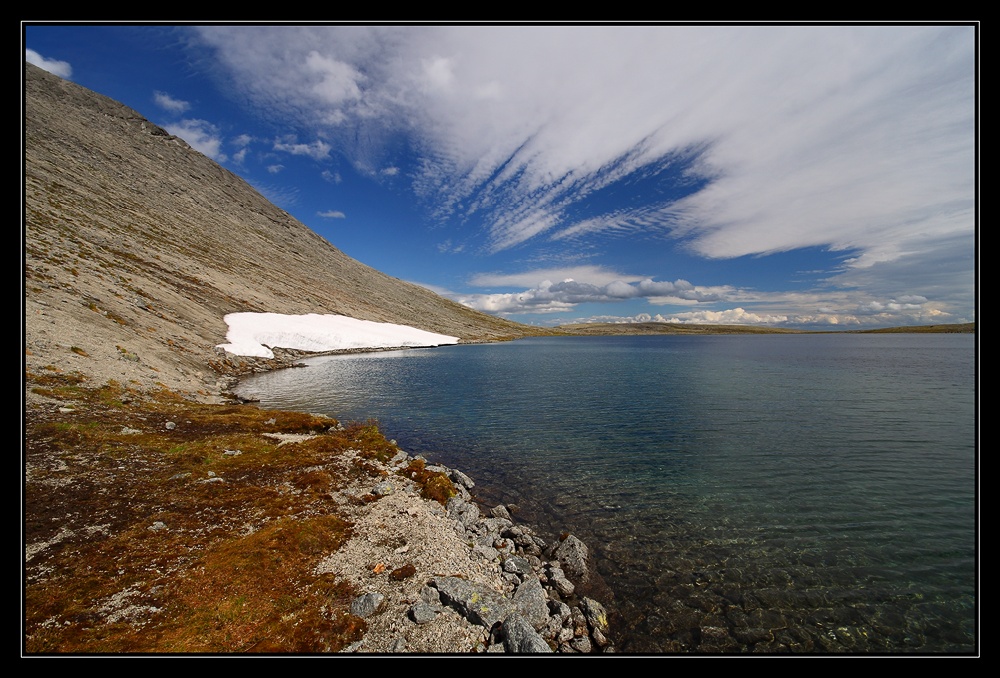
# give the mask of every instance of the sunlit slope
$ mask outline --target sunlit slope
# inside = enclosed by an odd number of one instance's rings
[[[263,197],[245,181],[121,104],[25,63],[24,186],[25,295],[29,364],[42,362],[40,352],[65,350],[67,343],[91,341],[102,349],[80,347],[95,359],[120,357],[116,344],[143,357],[179,360],[193,370],[206,363],[214,346],[225,341],[224,315],[231,312],[332,313],[368,320],[403,324],[469,341],[512,338],[535,332],[532,328],[474,311],[421,287],[387,276],[349,257]]]

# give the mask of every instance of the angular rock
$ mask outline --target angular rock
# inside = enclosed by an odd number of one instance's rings
[[[579,539],[573,535],[569,535],[556,546],[553,552],[554,557],[557,558],[563,569],[569,576],[582,583],[589,579],[589,551],[586,545]]]
[[[549,582],[552,586],[562,597],[572,596],[575,590],[575,586],[570,580],[566,578],[565,574],[561,568],[551,568],[548,575]]]
[[[553,651],[530,623],[517,613],[511,613],[503,619],[502,633],[504,646],[508,653],[549,653]]]
[[[500,555],[498,551],[492,547],[478,544],[473,547],[473,553],[474,553],[484,560],[491,562],[498,560]]]
[[[590,629],[599,631],[601,634],[606,635],[609,629],[607,612],[603,605],[597,601],[587,597],[583,597],[580,601],[579,606],[585,617],[588,625]]]
[[[497,518],[501,518],[506,520],[512,522],[512,517],[508,510],[504,505],[500,504],[491,509],[490,513],[493,517]]]
[[[463,487],[466,489],[471,489],[476,485],[469,476],[458,470],[451,469],[448,475],[453,484]]]
[[[512,556],[503,561],[503,571],[524,576],[531,574],[532,570],[530,563],[524,558],[517,556]]]
[[[517,588],[512,598],[513,607],[537,630],[543,629],[549,618],[548,601],[544,590],[536,577],[527,577]]]
[[[438,589],[432,586],[425,586],[421,591],[420,596],[422,601],[431,605],[441,605],[440,593],[439,593]]]
[[[369,617],[377,612],[383,603],[384,597],[381,593],[371,592],[360,596],[353,601],[351,605],[351,614],[363,618]]]
[[[497,594],[483,587],[456,577],[439,577],[430,582],[438,589],[442,602],[456,610],[471,622],[489,629],[497,622],[502,620],[514,611],[511,603]]]
[[[408,611],[409,618],[419,625],[431,622],[436,618],[438,611],[434,606],[422,601],[412,605]]]

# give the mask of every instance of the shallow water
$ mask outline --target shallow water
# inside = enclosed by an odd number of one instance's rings
[[[967,653],[976,651],[976,368],[974,335],[834,335],[699,336],[538,338],[507,343],[314,358],[307,368],[260,375],[243,382],[238,391],[259,395],[263,407],[323,412],[342,420],[378,418],[385,433],[405,449],[469,472],[485,502],[517,504],[520,518],[553,535],[570,530],[589,544],[599,571],[613,593],[618,648],[625,652]]]

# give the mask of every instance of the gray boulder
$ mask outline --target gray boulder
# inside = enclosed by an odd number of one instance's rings
[[[543,629],[549,619],[548,598],[539,580],[535,577],[527,577],[517,588],[512,599],[514,607],[521,615],[527,621],[537,630]]]
[[[550,647],[529,622],[524,619],[520,614],[512,613],[503,619],[502,635],[504,647],[508,653],[551,653],[552,649]]]
[[[513,611],[511,602],[486,588],[456,577],[442,577],[434,579],[431,583],[438,590],[442,603],[451,607],[467,618],[471,622],[489,629],[497,622],[501,621]]]
[[[383,603],[384,597],[381,593],[371,592],[360,596],[353,601],[351,605],[351,614],[363,618],[369,617],[377,612]]]
[[[586,545],[579,539],[573,535],[569,535],[553,549],[553,556],[557,558],[566,574],[581,583],[588,581],[590,575],[589,568],[589,551]]]

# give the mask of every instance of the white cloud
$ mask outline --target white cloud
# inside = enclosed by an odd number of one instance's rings
[[[453,294],[451,298],[477,310],[492,313],[550,313],[568,310],[581,303],[596,303],[617,302],[635,298],[646,298],[655,299],[657,303],[699,303],[717,301],[722,297],[717,293],[699,288],[684,280],[657,282],[647,278],[633,284],[617,278],[600,285],[567,278],[559,282],[544,280],[531,289],[512,293],[472,294]],[[509,281],[520,276],[484,276],[476,278],[481,283],[485,281]],[[597,269],[594,278],[606,279],[607,272]],[[588,267],[579,267],[584,273]]]
[[[919,263],[938,278],[934,288],[972,307],[974,259],[968,254],[950,258],[951,267],[935,266],[941,255],[971,250],[975,224],[976,26],[886,25],[708,25],[704,26],[210,26],[193,30],[215,53],[234,85],[276,119],[334,143],[363,171],[375,175],[402,134],[422,154],[414,168],[404,168],[418,196],[435,207],[435,216],[483,225],[485,251],[495,253],[532,242],[586,243],[595,236],[647,234],[676,238],[699,257],[725,258],[818,246],[850,254],[832,286],[868,280],[884,298],[914,287]],[[653,201],[601,209],[601,191],[628,186],[633,179],[671,173],[698,184],[698,191],[680,199],[669,191]],[[323,160],[330,151],[318,142],[285,149]]]
[[[599,266],[587,265],[581,266],[539,269],[514,274],[486,273],[477,274],[470,279],[470,284],[477,287],[523,287],[536,285],[545,280],[564,280],[569,278],[586,281],[596,285],[605,285],[618,280],[629,282],[637,282],[643,279],[643,276],[625,275],[611,269]]]
[[[338,184],[342,182],[342,178],[339,172],[332,172],[328,170],[324,170],[321,174],[322,178],[326,181],[331,183]]]
[[[284,165],[280,164],[271,164],[266,166],[267,171],[272,174],[278,174],[284,169]]]
[[[665,322],[676,323],[723,324],[745,324],[750,325],[765,324],[769,325],[786,323],[790,318],[783,315],[763,315],[746,311],[742,307],[720,311],[712,311],[708,310],[688,312],[674,315],[664,320]]]
[[[185,119],[178,123],[163,126],[170,133],[183,139],[196,150],[219,162],[225,161],[227,156],[221,152],[222,139],[216,126],[204,120],[196,119]]]
[[[450,59],[436,56],[429,59],[422,59],[421,63],[423,67],[426,82],[429,88],[434,89],[447,90],[455,80],[454,69],[454,62]]]
[[[361,94],[359,84],[365,77],[349,64],[320,54],[318,51],[313,50],[306,56],[304,64],[306,72],[310,75],[313,82],[311,90],[321,101],[335,105],[360,98]]]
[[[180,114],[188,111],[191,107],[190,103],[173,97],[167,93],[159,91],[154,91],[154,102],[160,107],[170,112]]]
[[[295,140],[275,140],[273,150],[286,152],[293,155],[303,155],[318,161],[329,158],[331,149],[331,145],[321,140],[317,140],[309,144],[297,143]]]
[[[490,222],[496,247],[505,248],[571,224],[557,209],[568,181],[576,191],[591,190],[685,148],[705,147],[698,169],[716,179],[709,187],[677,205],[663,205],[658,224],[689,234],[693,247],[707,256],[726,257],[815,245],[881,250],[880,258],[900,257],[908,247],[898,239],[919,232],[968,232],[972,225],[959,212],[972,204],[974,47],[972,26],[472,26],[259,28],[207,27],[199,30],[246,88],[270,101],[284,97],[289,111],[347,111],[354,125],[367,127],[375,114],[380,124],[413,130],[432,153],[423,180],[457,201],[487,191],[479,209]],[[503,218],[513,205],[493,192],[506,185],[515,190],[514,218]]]
[[[72,74],[72,67],[68,62],[54,59],[49,59],[44,57],[34,50],[30,49],[25,49],[25,60],[30,63],[51,73],[65,79],[71,78]]]
[[[317,215],[324,218],[329,218],[340,219],[347,218],[344,212],[337,210],[329,210],[322,212],[318,212]]]
[[[973,318],[957,317],[946,310],[947,303],[915,294],[886,297],[857,290],[846,291],[831,287],[802,291],[770,292],[724,285],[710,286],[695,285],[685,280],[658,281],[643,276],[625,275],[600,266],[579,266],[557,269],[544,269],[516,274],[477,274],[470,283],[482,287],[527,287],[518,291],[476,294],[448,293],[444,295],[480,311],[508,316],[522,314],[552,314],[566,312],[583,303],[612,303],[639,300],[654,306],[699,307],[695,310],[667,314],[640,313],[632,316],[594,316],[580,322],[673,322],[677,323],[781,325],[791,327],[837,325],[879,326],[961,322],[970,322]],[[740,305],[719,309],[720,305]]]

